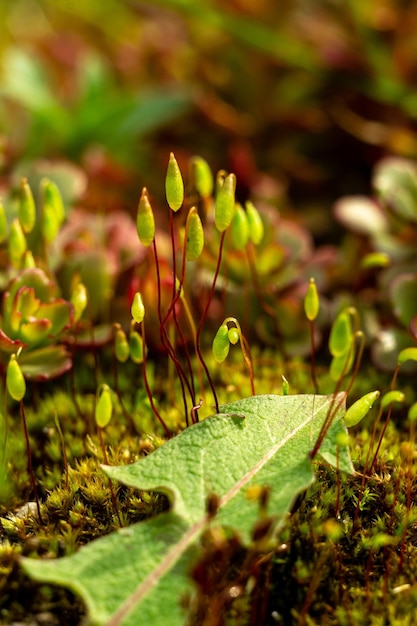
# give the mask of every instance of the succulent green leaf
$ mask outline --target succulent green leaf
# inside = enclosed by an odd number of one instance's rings
[[[111,391],[107,384],[102,384],[98,390],[97,394],[97,398],[95,410],[95,419],[96,423],[99,428],[105,428],[111,420],[113,409],[113,404],[112,400]]]
[[[349,350],[353,340],[353,335],[350,315],[347,310],[342,310],[337,316],[331,327],[329,342],[329,350],[333,357],[339,357],[343,355]]]
[[[25,235],[19,220],[17,218],[12,221],[10,228],[8,240],[8,251],[9,257],[11,262],[14,267],[19,267],[21,263],[22,258],[25,253],[27,249],[27,244]]]
[[[51,333],[52,322],[47,319],[37,319],[33,318],[32,320],[21,324],[19,331],[19,335],[22,341],[28,344],[31,349],[39,345],[45,341]]]
[[[226,358],[229,352],[230,346],[228,330],[227,324],[222,324],[219,328],[213,340],[212,347],[212,353],[214,358],[218,363],[222,363]]]
[[[202,198],[207,198],[211,196],[213,192],[213,176],[210,168],[207,162],[203,158],[196,156],[191,159],[191,164],[192,176],[195,188]]]
[[[7,368],[6,375],[6,384],[7,390],[11,397],[16,401],[20,402],[25,395],[26,391],[26,383],[22,371],[16,358],[16,354],[12,354],[9,361]]]
[[[169,206],[174,212],[178,211],[182,206],[184,198],[184,185],[182,175],[180,169],[173,153],[170,153],[165,183],[166,197]]]
[[[72,354],[62,345],[52,345],[23,352],[19,360],[21,369],[26,379],[34,381],[47,381],[53,379],[62,375],[66,372],[71,369],[72,363]]]
[[[53,337],[57,335],[65,329],[69,328],[71,326],[73,319],[73,310],[71,304],[67,301],[61,298],[57,298],[51,302],[41,303],[35,315],[37,319],[48,319],[51,323],[50,333]]]
[[[26,178],[23,178],[21,182],[20,196],[18,210],[18,217],[23,230],[26,234],[32,231],[36,222],[36,210],[34,198],[30,187]]]
[[[110,477],[136,489],[164,492],[169,498],[172,506],[170,511],[92,542],[73,555],[59,559],[22,559],[23,569],[31,576],[41,582],[63,585],[81,596],[87,606],[89,622],[104,626],[113,617],[112,625],[135,626],[142,623],[154,626],[182,626],[188,619],[179,599],[192,593],[194,588],[187,575],[199,553],[199,538],[209,522],[206,506],[208,495],[215,493],[219,499],[219,510],[209,525],[223,525],[234,528],[244,542],[249,542],[252,530],[259,517],[259,502],[251,495],[254,490],[268,489],[270,493],[265,513],[270,516],[273,530],[283,525],[295,498],[313,482],[314,476],[309,452],[333,402],[332,396],[266,396],[257,396],[222,406],[220,413],[190,427],[138,462],[127,466],[104,468]],[[320,450],[323,459],[344,471],[353,472],[348,448],[341,435],[347,431],[343,423],[345,393],[336,398],[337,412]]]
[[[345,416],[345,423],[347,427],[351,427],[357,424],[368,414],[377,398],[380,396],[380,391],[374,391],[366,394],[360,398],[347,409]]]
[[[232,235],[234,248],[238,250],[243,250],[246,246],[249,239],[249,224],[248,220],[247,215],[243,208],[240,204],[236,204],[235,211],[232,222]]]
[[[43,208],[42,221],[42,234],[44,238],[47,243],[51,243],[55,240],[57,235],[59,231],[60,224],[54,208],[51,204],[45,204]]]
[[[187,261],[196,261],[200,256],[204,247],[204,232],[201,220],[195,208],[191,208],[187,222],[188,227],[187,231],[186,252],[186,257]]]
[[[131,307],[131,314],[133,319],[135,323],[140,324],[143,320],[145,316],[145,309],[142,298],[141,294],[139,292],[135,292]]]
[[[221,232],[225,231],[232,221],[235,209],[235,198],[236,178],[234,174],[229,174],[224,180],[223,184],[218,190],[215,201],[214,218],[216,228]]]
[[[304,300],[304,307],[306,316],[308,320],[313,321],[315,320],[318,314],[320,305],[319,302],[319,298],[314,278],[310,278],[306,296]]]
[[[258,210],[250,200],[245,203],[247,218],[249,225],[249,235],[250,239],[255,245],[259,245],[263,239],[264,233],[264,225],[262,219]]]
[[[138,237],[143,246],[147,247],[151,245],[154,240],[155,234],[155,222],[152,208],[148,196],[147,189],[143,188],[139,202],[136,221]]]

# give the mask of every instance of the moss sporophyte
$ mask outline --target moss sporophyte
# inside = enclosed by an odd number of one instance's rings
[[[414,533],[416,397],[408,382],[400,390],[398,382],[417,358],[417,348],[409,342],[398,352],[391,384],[366,367],[368,317],[354,299],[336,298],[333,304],[321,266],[313,264],[306,241],[301,260],[299,232],[257,210],[252,202],[236,202],[236,176],[222,170],[215,178],[201,156],[190,159],[188,181],[171,152],[165,176],[165,195],[169,224],[166,232],[157,232],[151,193],[143,187],[137,207],[135,240],[142,259],[129,268],[120,290],[116,281],[106,281],[97,302],[106,303],[102,319],[82,263],[66,264],[65,245],[54,248],[70,215],[54,182],[42,180],[38,207],[26,178],[21,181],[18,212],[0,206],[0,241],[7,264],[0,335],[0,365],[3,373],[2,454],[0,466],[1,528],[24,553],[66,554],[69,560],[23,559],[25,571],[45,584],[79,577],[79,594],[89,602],[90,620],[103,624],[135,623],[153,613],[166,578],[170,590],[165,597],[169,615],[151,624],[177,624],[180,598],[196,625],[214,602],[227,623],[255,624],[262,604],[262,624],[273,614],[283,623],[355,623],[356,616],[371,606],[377,617],[392,611],[393,590],[416,583]],[[106,593],[110,600],[105,607],[94,589],[102,572],[110,572],[122,554],[128,555]],[[33,493],[38,518],[11,515]],[[7,572],[12,588],[23,571],[11,566]],[[28,455],[24,465],[10,451],[24,446]],[[26,546],[28,535],[38,536],[40,523],[44,539]],[[96,573],[90,581],[82,571],[87,560]],[[133,559],[143,582],[138,585],[129,560]],[[19,407],[23,439],[13,417]],[[405,427],[392,418],[395,411],[405,416]],[[103,543],[79,546],[104,534]],[[411,613],[417,613],[414,599],[407,598]],[[150,570],[142,555],[151,549]],[[348,446],[357,457],[355,473]],[[7,495],[2,480],[14,485]]]

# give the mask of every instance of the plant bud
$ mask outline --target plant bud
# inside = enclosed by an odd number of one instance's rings
[[[252,242],[256,245],[260,244],[263,238],[264,234],[264,227],[262,219],[258,211],[251,201],[247,201],[245,204],[247,218],[249,226],[249,237]]]
[[[148,196],[147,189],[143,187],[138,207],[137,216],[137,231],[139,239],[143,246],[148,247],[154,241],[155,233],[155,222],[152,208]]]
[[[19,365],[16,358],[16,354],[12,354],[9,361],[7,368],[6,377],[6,385],[8,392],[12,398],[16,401],[20,402],[23,398],[25,394],[26,390],[26,383],[23,374]]]
[[[112,416],[113,408],[113,404],[112,400],[111,391],[107,384],[102,384],[99,388],[97,393],[97,397],[95,411],[95,419],[96,423],[99,428],[103,428],[107,426]]]
[[[359,399],[347,409],[344,420],[347,427],[351,427],[359,423],[368,413],[372,407],[375,400],[379,397],[380,393],[379,391],[374,391],[368,393]]]
[[[11,262],[14,267],[19,267],[21,262],[22,257],[25,253],[27,249],[27,244],[25,236],[21,225],[17,217],[12,223],[10,229],[8,241],[8,251],[9,257]]]
[[[318,314],[319,310],[319,299],[317,290],[314,278],[310,278],[309,284],[304,302],[304,307],[306,316],[308,320],[313,321],[315,320]]]
[[[223,362],[226,358],[229,352],[230,345],[228,333],[228,328],[227,324],[222,324],[219,328],[214,338],[212,346],[212,353],[215,360],[219,363]]]
[[[236,178],[234,174],[229,174],[224,180],[223,184],[218,191],[215,202],[214,215],[215,227],[221,232],[225,231],[232,221],[235,209],[235,198]]]
[[[133,320],[139,325],[143,320],[145,315],[145,309],[142,298],[141,294],[138,292],[136,292],[133,299],[131,307],[131,312]]]
[[[166,197],[169,207],[175,212],[182,206],[184,198],[184,185],[182,176],[177,162],[173,153],[171,152],[170,154],[166,177],[165,183]]]
[[[249,237],[249,225],[246,213],[240,204],[236,204],[235,212],[233,217],[232,226],[232,232],[233,242],[235,249],[239,250],[243,250],[247,244]]]
[[[21,182],[20,200],[19,202],[18,215],[22,228],[25,233],[28,233],[32,231],[36,222],[36,211],[34,199],[31,189],[26,178],[23,178]]]
[[[202,252],[204,247],[204,232],[201,220],[194,206],[190,210],[187,222],[187,226],[186,257],[187,261],[194,261],[198,259]]]
[[[205,160],[198,156],[194,156],[191,161],[192,175],[195,188],[200,196],[203,198],[207,198],[211,196],[213,191],[213,176],[209,166]]]

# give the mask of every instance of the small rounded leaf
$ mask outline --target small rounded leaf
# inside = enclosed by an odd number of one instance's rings
[[[235,198],[236,178],[234,174],[229,174],[225,179],[217,194],[215,201],[214,218],[216,228],[221,232],[225,231],[232,221],[235,209]]]
[[[184,185],[182,175],[177,162],[173,153],[171,152],[170,154],[166,177],[165,183],[166,197],[169,207],[175,212],[179,210],[183,203],[184,197]]]
[[[198,156],[194,156],[191,161],[192,175],[194,182],[195,189],[202,198],[206,198],[210,197],[213,191],[213,176],[210,168],[207,162],[202,158]]]
[[[262,219],[257,209],[250,200],[245,203],[247,218],[249,225],[249,237],[252,242],[256,245],[260,244],[263,238],[264,234],[264,227]]]
[[[227,324],[222,324],[219,328],[214,338],[212,346],[212,353],[214,358],[218,363],[222,363],[226,358],[229,352],[230,346],[229,338],[228,333],[228,328]]]
[[[187,222],[186,260],[190,261],[196,261],[200,256],[204,247],[204,232],[201,220],[195,208],[193,206],[190,210]]]
[[[142,298],[141,294],[138,292],[136,292],[133,299],[131,307],[131,312],[133,320],[139,325],[143,320],[145,315],[145,309]]]
[[[352,342],[353,336],[350,316],[347,310],[343,310],[337,316],[332,326],[329,339],[329,345],[330,353],[335,357],[341,356],[349,350]]]
[[[249,224],[246,213],[243,208],[240,204],[236,204],[235,212],[233,217],[232,226],[232,232],[233,244],[236,250],[243,250],[247,244],[249,237]]]
[[[17,217],[12,223],[10,229],[8,241],[8,251],[9,257],[11,262],[14,267],[19,267],[21,263],[22,258],[25,253],[27,249],[27,244],[25,236],[21,225]]]
[[[379,391],[373,391],[363,396],[359,399],[347,409],[344,420],[347,427],[351,427],[359,423],[368,413],[372,407],[375,400],[379,397],[380,393]]]
[[[143,246],[148,247],[154,241],[155,233],[155,222],[152,208],[148,196],[147,189],[143,188],[139,202],[136,221],[138,237]]]
[[[23,398],[26,392],[26,383],[23,374],[19,365],[16,358],[16,354],[12,354],[9,361],[7,368],[6,377],[6,385],[8,392],[12,398],[16,401],[20,402]]]
[[[111,419],[113,410],[113,404],[112,400],[111,391],[107,384],[102,384],[99,389],[97,394],[97,398],[95,410],[95,419],[96,423],[99,428],[103,428],[107,426]]]
[[[304,302],[304,307],[306,316],[308,320],[313,321],[315,320],[318,314],[319,310],[319,298],[314,278],[310,278],[309,284]]]
[[[18,216],[24,232],[28,233],[32,231],[36,222],[36,210],[34,198],[30,187],[26,178],[23,178],[21,182],[20,197],[18,211]]]

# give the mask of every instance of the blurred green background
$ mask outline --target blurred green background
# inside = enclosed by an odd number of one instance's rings
[[[104,209],[131,207],[145,183],[156,195],[163,192],[163,177],[169,152],[173,149],[181,165],[196,152],[208,160],[214,170],[224,167],[237,173],[239,198],[254,197],[267,198],[282,209],[293,207],[311,217],[312,228],[317,238],[328,236],[328,209],[340,194],[368,192],[370,172],[381,155],[394,154],[415,157],[417,149],[416,123],[417,3],[411,0],[231,0],[157,0],[150,2],[131,0],[3,0],[0,6],[0,67],[1,75],[0,130],[1,186],[19,175],[65,161],[80,166],[78,184],[82,190],[84,176],[88,182],[84,205]]]

